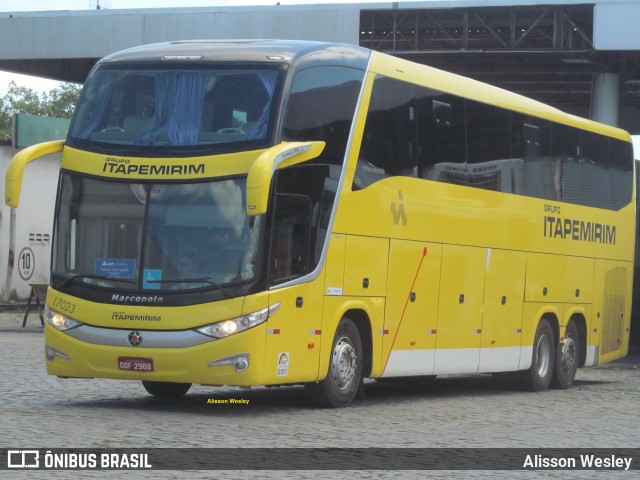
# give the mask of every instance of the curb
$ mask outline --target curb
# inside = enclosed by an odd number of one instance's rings
[[[0,334],[4,332],[9,333],[44,333],[44,327],[31,327],[27,326],[23,328],[19,327],[0,327]]]

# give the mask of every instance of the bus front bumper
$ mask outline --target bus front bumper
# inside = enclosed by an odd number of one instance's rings
[[[80,331],[84,326],[62,332],[46,323],[45,328],[45,352],[47,372],[52,375],[70,378],[102,378],[132,380],[242,386],[260,385],[263,381],[262,369],[266,331],[266,325],[261,325],[249,330],[221,339],[215,339],[204,336],[199,344],[189,345],[194,341],[184,341],[185,335],[193,338],[193,331],[158,331],[105,329],[92,327],[92,334],[98,333],[98,343],[89,342],[87,333]],[[147,342],[157,346],[151,348],[143,346],[147,338],[154,339]],[[157,341],[160,335],[163,341]]]

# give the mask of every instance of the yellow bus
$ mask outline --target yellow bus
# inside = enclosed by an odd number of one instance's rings
[[[301,41],[184,41],[143,46],[116,53],[99,61],[85,83],[66,141],[35,146],[18,153],[7,170],[5,201],[16,208],[24,165],[46,153],[63,152],[56,205],[45,342],[47,372],[65,378],[105,378],[141,381],[148,392],[158,396],[183,396],[192,384],[244,386],[303,384],[319,406],[349,406],[367,378],[383,380],[431,378],[441,374],[496,373],[533,392],[571,386],[578,367],[602,364],[624,356],[628,348],[635,229],[634,170],[630,138],[627,132],[570,115],[533,100],[466,78],[355,46]]]

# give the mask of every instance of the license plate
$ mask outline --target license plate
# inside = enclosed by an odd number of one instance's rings
[[[150,372],[154,370],[153,359],[149,358],[129,357],[118,357],[118,368],[121,370],[131,371]]]

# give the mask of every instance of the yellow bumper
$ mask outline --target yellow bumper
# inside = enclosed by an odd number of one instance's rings
[[[263,383],[263,365],[266,330],[266,326],[262,325],[227,338],[217,339],[193,346],[177,348],[150,348],[127,346],[99,345],[85,342],[45,324],[45,349],[47,370],[49,374],[64,377],[124,379],[204,384],[209,385],[229,385],[242,386],[259,385]],[[139,371],[121,370],[119,361],[120,357],[151,359],[153,364],[153,371]],[[232,362],[217,362],[223,365],[212,366],[210,363],[248,353],[248,368],[239,372]],[[139,332],[144,336],[145,330]]]

